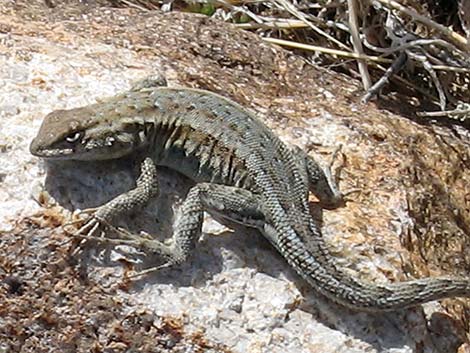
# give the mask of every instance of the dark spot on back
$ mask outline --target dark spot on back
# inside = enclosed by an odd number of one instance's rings
[[[192,112],[192,111],[196,110],[196,105],[192,103],[191,105],[190,103],[190,105],[186,107],[186,111],[188,112]]]

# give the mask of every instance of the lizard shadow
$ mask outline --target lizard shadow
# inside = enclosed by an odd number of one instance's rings
[[[331,302],[320,296],[299,276],[295,273],[262,235],[255,230],[237,225],[228,224],[233,230],[214,231],[219,235],[203,235],[193,255],[189,261],[177,267],[154,272],[135,282],[132,290],[136,292],[142,291],[144,287],[160,284],[167,284],[176,287],[190,287],[201,288],[219,274],[225,271],[248,268],[275,278],[285,278],[295,283],[297,288],[302,292],[304,299],[302,303],[293,307],[291,313],[296,310],[307,312],[321,324],[368,343],[378,351],[387,351],[391,349],[415,344],[409,327],[405,327],[404,322],[415,321],[418,326],[413,328],[414,333],[422,329],[424,339],[431,339],[435,346],[441,346],[440,338],[430,333],[420,309],[386,313],[372,313],[356,312]],[[132,188],[135,181],[137,168],[132,159],[118,161],[86,162],[63,161],[58,168],[55,162],[49,162],[45,188],[62,207],[71,210],[95,207]],[[159,178],[161,192],[158,198],[151,201],[147,207],[117,221],[116,225],[122,226],[135,234],[142,230],[150,234],[164,235],[158,239],[171,237],[173,221],[179,205],[193,183],[177,173],[159,168]],[[120,262],[113,261],[106,257],[100,260],[90,260],[93,266],[103,267],[114,266],[122,266]],[[158,259],[152,256],[143,256],[138,269],[144,269],[158,265]],[[319,207],[312,207],[314,220],[321,222],[323,213]],[[206,232],[214,234],[213,221],[205,222]],[[446,341],[461,342],[451,332],[447,332]],[[94,250],[110,248],[105,244],[99,244]],[[457,351],[449,349],[449,344],[444,344],[447,352]],[[438,321],[447,320],[453,320],[446,317],[440,317]]]
[[[223,271],[232,268],[249,268],[273,278],[283,278],[290,282],[295,283],[295,287],[302,293],[303,301],[297,306],[292,306],[292,312],[299,310],[310,314],[313,319],[325,326],[371,345],[378,352],[388,351],[405,347],[412,347],[413,351],[420,351],[420,344],[427,342],[427,346],[433,346],[437,352],[457,352],[459,346],[465,341],[465,337],[458,336],[454,328],[459,324],[451,317],[441,313],[433,313],[430,318],[426,318],[422,307],[389,312],[361,312],[352,310],[335,303],[319,294],[299,275],[292,269],[288,265],[282,257],[258,231],[240,226],[233,227],[234,232],[225,232],[216,236],[205,237],[196,250],[194,256],[188,264],[182,269],[183,273],[201,265],[200,271],[208,273],[208,277],[201,281],[193,281],[192,286],[203,286],[210,277],[219,272],[218,268],[223,264]],[[227,266],[227,257],[226,252],[230,253],[238,259]],[[422,337],[422,342],[416,342],[416,337]],[[409,322],[414,324],[411,328]]]
[[[422,336],[423,341],[431,341],[437,352],[456,352],[464,338],[458,336],[450,329],[456,325],[450,316],[435,313],[431,317],[432,324],[427,322],[421,307],[393,312],[377,313],[357,312],[334,303],[315,292],[285,261],[259,232],[239,226],[232,231],[226,231],[214,236],[204,236],[189,261],[173,269],[166,269],[147,276],[136,282],[134,290],[141,291],[147,286],[166,284],[176,287],[190,287],[202,289],[220,273],[238,269],[243,270],[249,269],[256,273],[262,273],[274,279],[284,278],[288,282],[294,283],[296,288],[302,293],[303,299],[298,306],[294,304],[286,318],[286,323],[296,310],[300,310],[311,315],[312,319],[325,326],[361,341],[367,343],[379,352],[414,346],[413,351],[419,351],[419,345],[413,337]],[[410,327],[409,322],[413,322],[414,326]],[[270,294],[265,297],[271,298]]]

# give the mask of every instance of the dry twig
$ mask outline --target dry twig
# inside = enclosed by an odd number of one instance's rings
[[[416,11],[409,9],[393,0],[375,0],[372,2],[378,2],[390,9],[397,10],[430,27],[436,30],[441,33],[449,39],[453,41],[455,45],[456,45],[464,51],[468,50],[469,46],[468,40],[451,29],[439,24],[432,20],[424,16],[417,13]]]
[[[364,55],[363,49],[359,34],[359,27],[357,17],[357,4],[356,0],[348,0],[349,19],[349,23],[351,34],[351,38],[353,45],[355,53],[359,55]],[[363,86],[366,91],[370,89],[371,83],[370,75],[369,74],[366,61],[359,59],[357,59],[359,71],[361,75]]]

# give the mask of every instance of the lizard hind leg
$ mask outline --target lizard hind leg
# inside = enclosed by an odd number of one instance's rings
[[[332,165],[341,149],[341,144],[334,152],[328,165],[328,166],[323,167],[312,157],[298,147],[294,148],[293,152],[296,156],[300,164],[300,167],[305,169],[307,174],[309,187],[310,191],[320,199],[321,203],[330,208],[335,208],[344,205],[344,194],[339,189],[337,181],[337,176],[334,176],[332,172]],[[338,168],[341,169],[342,165]]]
[[[130,277],[136,277],[165,268],[180,264],[187,260],[195,248],[201,234],[204,211],[231,221],[258,228],[262,228],[265,219],[258,196],[244,189],[217,184],[201,183],[191,188],[180,209],[180,215],[174,226],[174,234],[169,245],[158,240],[128,233],[122,234],[125,239],[103,239],[103,241],[115,244],[132,246],[146,253],[153,253],[164,259],[163,264],[137,273]]]

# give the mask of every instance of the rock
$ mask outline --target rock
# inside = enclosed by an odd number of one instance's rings
[[[50,169],[45,185],[50,196],[35,191],[46,175],[44,163],[28,154],[28,146],[46,112],[85,105],[129,88],[135,81],[158,72],[165,73],[170,85],[182,85],[210,90],[226,96],[253,110],[287,142],[318,153],[326,164],[332,151],[341,143],[346,158],[340,186],[344,190],[359,189],[343,209],[320,211],[312,199],[312,209],[335,253],[351,273],[369,281],[384,282],[431,275],[448,274],[468,276],[470,213],[470,140],[468,131],[415,122],[369,104],[360,105],[359,85],[346,76],[311,66],[294,54],[264,42],[256,35],[196,14],[147,12],[70,3],[50,9],[35,1],[0,3],[0,250],[4,256],[0,278],[17,278],[25,294],[29,287],[42,294],[43,303],[21,295],[0,291],[0,303],[7,303],[4,316],[0,314],[0,338],[7,328],[18,328],[1,349],[22,347],[25,352],[44,347],[63,351],[73,343],[83,353],[96,346],[125,352],[133,338],[147,348],[155,341],[159,351],[180,352],[189,347],[214,351],[253,352],[367,352],[454,351],[467,342],[469,301],[454,299],[402,312],[373,315],[344,309],[318,296],[257,233],[243,229],[229,230],[208,219],[199,248],[191,261],[180,268],[149,275],[133,284],[125,279],[127,259],[108,255],[106,247],[97,247],[88,268],[75,272],[68,258],[70,242],[60,229],[50,230],[67,223],[68,211],[97,205],[133,185],[134,167],[128,162],[93,164],[66,163]],[[171,233],[171,225],[188,185],[186,180],[168,171],[161,172],[164,193],[139,216],[121,224],[167,238]],[[437,328],[436,318],[446,317],[446,338],[429,329],[428,320]],[[42,309],[41,323],[32,327],[34,334],[25,337],[24,331]],[[148,265],[155,261],[135,254],[137,266]],[[71,328],[78,330],[77,321],[88,339],[72,336]],[[43,205],[58,202],[58,206],[43,211],[33,197]],[[111,346],[104,343],[110,335],[117,337]],[[72,308],[85,305],[78,315]],[[64,295],[71,301],[59,304]],[[59,310],[52,317],[43,314]]]

